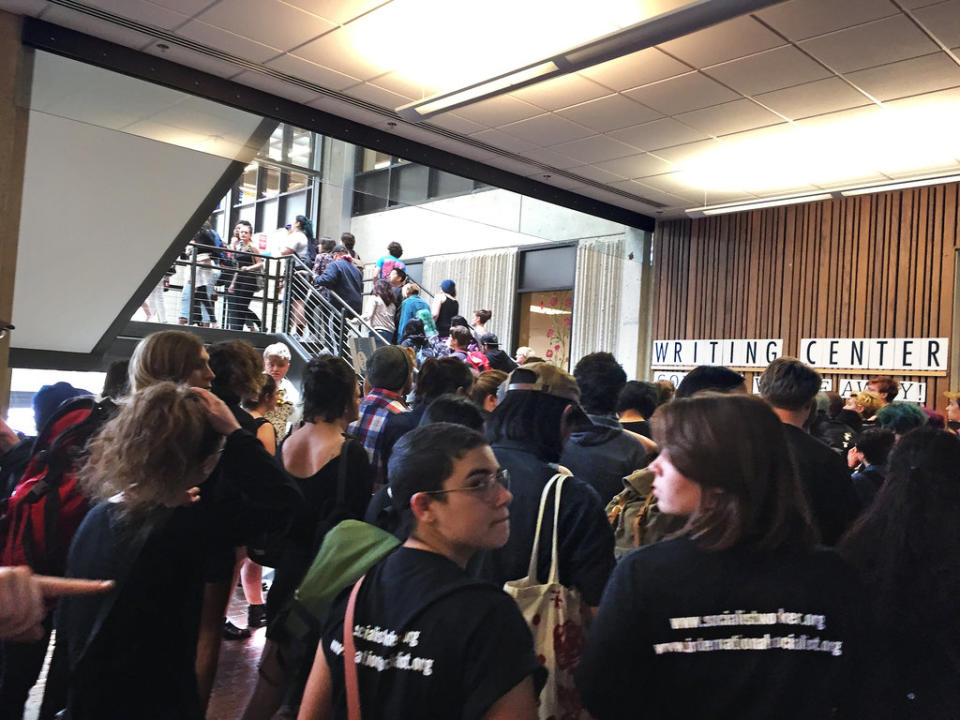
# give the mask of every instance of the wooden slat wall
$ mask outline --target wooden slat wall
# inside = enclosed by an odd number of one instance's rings
[[[960,184],[954,183],[699,219],[658,223],[656,234],[653,339],[783,338],[785,354],[796,355],[801,337],[952,337],[955,254],[959,242],[958,219]],[[927,381],[927,404],[942,409],[946,403],[942,393],[951,387],[951,377],[898,376],[905,380]],[[951,357],[960,351],[952,342]],[[842,375],[860,377],[868,373]]]

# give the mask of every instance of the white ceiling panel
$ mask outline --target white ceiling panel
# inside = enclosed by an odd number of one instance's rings
[[[626,179],[638,178],[672,172],[676,167],[671,163],[646,153],[624,157],[609,161],[595,164],[600,169]]]
[[[186,15],[193,16],[203,11],[219,0],[149,0],[151,3]]]
[[[946,54],[941,52],[934,54],[857,72],[847,75],[849,80],[881,101],[885,101],[960,86],[960,67]]]
[[[607,183],[616,182],[625,178],[602,169],[594,165],[586,165],[575,167],[568,170],[569,172],[596,182]]]
[[[666,174],[646,177],[639,181],[633,181],[642,187],[646,187],[672,194],[683,199],[687,202],[702,202],[704,195],[702,191],[692,188],[678,180],[672,172]],[[637,194],[643,194],[641,191]]]
[[[793,46],[786,46],[704,69],[704,73],[746,95],[754,95],[829,77],[833,74],[821,65]]]
[[[403,96],[412,98],[419,101],[436,93],[436,89],[410,80],[399,73],[391,72],[369,80],[370,84],[386,89]]]
[[[881,165],[881,172],[893,179],[900,180],[913,179],[918,177],[942,175],[953,175],[960,174],[960,163],[954,162],[922,167],[911,168],[908,170],[894,170],[886,169]]]
[[[539,115],[543,113],[543,109],[509,96],[502,96],[473,104],[456,110],[455,114],[488,127],[502,126],[507,124]]]
[[[656,150],[653,154],[658,157],[677,165],[681,166],[690,159],[708,151],[715,150],[721,146],[721,141],[713,139],[705,140]]]
[[[943,43],[950,48],[960,47],[960,0],[950,0],[919,9],[915,13],[918,20]]]
[[[445,113],[428,119],[427,124],[439,126],[444,129],[464,135],[470,135],[488,128],[485,126],[467,119],[453,113]]]
[[[691,68],[655,48],[650,48],[580,71],[580,74],[592,79],[615,91],[621,91],[687,73]]]
[[[244,37],[255,38],[258,42],[285,50],[298,46],[335,28],[336,24],[278,0],[222,0],[199,15],[197,19]]]
[[[908,9],[915,9],[941,3],[944,0],[901,0],[901,4]]]
[[[520,153],[520,154],[533,160],[550,166],[559,169],[564,170],[583,164],[575,160],[550,149],[541,148],[531,150]]]
[[[628,97],[667,115],[671,115],[737,99],[738,95],[711,79],[697,72],[687,74],[642,87],[623,93]]]
[[[658,47],[685,62],[697,67],[702,67],[719,63],[759,52],[783,45],[785,41],[751,17],[742,16],[663,44]]]
[[[343,93],[350,96],[379,106],[386,109],[392,110],[400,106],[411,102],[414,98],[409,98],[376,86],[370,83],[364,83],[345,89]]]
[[[601,133],[624,128],[661,117],[661,113],[646,107],[619,94],[614,94],[606,97],[561,110],[557,114],[591,129]]]
[[[388,0],[284,0],[287,4],[292,5],[338,24],[343,24],[379,6],[387,4]]]
[[[593,134],[591,130],[553,114],[548,113],[504,126],[502,130],[512,135],[544,147],[550,146],[589,136]]]
[[[609,94],[609,89],[579,75],[574,74],[556,78],[522,89],[510,94],[516,98],[525,101],[547,110],[557,110],[598,98]]]
[[[717,136],[783,123],[784,119],[747,99],[742,99],[678,115],[674,118],[707,134]]]
[[[285,99],[300,103],[306,103],[316,96],[315,92],[262,73],[250,70],[242,72],[233,79],[238,82],[259,89]]]
[[[838,78],[831,78],[759,95],[756,99],[777,112],[791,119],[797,119],[870,104],[871,100]]]
[[[937,52],[938,47],[903,14],[891,17],[801,42],[800,46],[836,71],[844,73]]]
[[[350,25],[328,33],[295,49],[293,54],[325,67],[329,67],[347,75],[364,80],[368,80],[393,70],[355,52],[353,45],[355,37],[351,34]]]
[[[85,0],[85,4],[149,25],[169,30],[177,27],[190,19],[190,15],[165,8],[145,0]]]
[[[791,0],[757,12],[757,16],[791,40],[801,40],[897,14],[899,9],[889,0],[822,0]]]
[[[214,48],[253,62],[261,63],[280,54],[280,50],[275,47],[271,47],[214,26],[194,20],[188,23],[177,30],[178,35],[209,47]]]
[[[652,150],[687,143],[708,138],[707,134],[683,124],[669,117],[610,133],[611,136],[639,149]]]
[[[195,68],[203,72],[231,79],[243,71],[242,67],[234,63],[206,55],[175,44],[163,43],[168,46],[164,51],[158,48],[158,42],[154,42],[144,48],[144,52],[176,63]]]
[[[645,185],[640,182],[633,182],[628,191],[636,195],[665,205],[669,207],[686,207],[690,205],[690,200],[680,196],[655,188]]]
[[[122,26],[104,23],[93,17],[74,10],[58,6],[49,6],[42,14],[42,20],[102,38],[108,41],[128,47],[140,49],[146,46],[152,39],[145,35]]]
[[[520,139],[496,129],[486,129],[470,135],[471,138],[498,148],[514,153],[519,153],[534,149],[538,146],[533,143]]]
[[[584,163],[596,163],[621,157],[625,154],[634,152],[632,147],[604,135],[595,135],[588,137],[552,146],[554,150]]]
[[[279,71],[311,82],[331,90],[339,91],[357,84],[359,80],[336,71],[310,62],[294,55],[284,54],[267,62],[266,65]]]

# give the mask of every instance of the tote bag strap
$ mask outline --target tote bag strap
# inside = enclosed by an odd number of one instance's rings
[[[354,585],[350,595],[345,614],[343,628],[344,664],[346,696],[348,715],[348,720],[361,720],[361,716],[356,661],[356,654],[354,638],[354,613],[358,593],[365,576],[361,576]]]
[[[554,519],[552,541],[552,551],[551,566],[548,581],[549,584],[559,584],[558,573],[558,524],[562,487],[567,476],[560,474],[556,480],[556,487],[554,497]]]
[[[547,499],[551,489],[559,480],[561,484],[564,476],[560,473],[557,473],[549,480],[542,491],[533,545],[528,570],[528,580],[535,583],[537,578],[537,567],[538,561],[539,541],[541,534],[543,518]],[[553,541],[553,556],[551,570],[551,577],[556,569],[557,548],[556,537],[556,519],[555,524]],[[559,503],[555,501],[555,511],[559,507]]]

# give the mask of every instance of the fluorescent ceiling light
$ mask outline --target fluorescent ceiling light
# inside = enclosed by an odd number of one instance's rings
[[[787,197],[755,202],[740,203],[728,205],[710,206],[698,208],[691,208],[686,210],[687,214],[700,215],[715,215],[788,205],[800,204],[809,202],[830,199],[834,196],[828,192],[819,194],[794,197]]]
[[[934,177],[867,187],[841,191],[841,195],[846,197],[877,193],[940,184],[955,182],[960,182],[960,175],[952,175],[948,176]]]
[[[613,31],[599,37],[594,34],[577,46],[533,62],[523,63],[519,69],[501,72],[494,77],[462,86],[451,92],[444,92],[397,108],[396,112],[405,120],[416,122],[440,113],[624,56],[686,35],[777,3],[783,0],[696,0],[659,15]],[[521,29],[524,35],[516,41],[522,47],[537,37],[550,39],[550,32],[543,25],[562,21],[566,27],[588,26],[597,6],[609,5],[613,0],[598,0],[586,11],[581,3],[567,15],[563,11],[564,2],[557,0],[544,6],[541,15],[529,24],[519,22],[516,16],[521,8],[544,4],[538,0],[512,1],[502,15],[485,3],[478,15],[480,21],[495,17],[498,29],[503,29],[505,17],[507,26]],[[469,53],[462,46],[449,53],[438,52],[432,37],[420,50],[429,49],[432,66],[441,66]],[[503,55],[500,49],[509,49],[512,44],[497,32],[489,38],[496,41],[474,52],[480,57]],[[454,35],[458,42],[478,33],[471,23],[469,31],[452,33],[449,26],[437,31],[439,35]],[[446,0],[436,11],[445,18],[456,3]],[[384,60],[385,65],[397,67],[398,63]],[[530,27],[536,27],[537,33],[529,33]],[[415,44],[407,37],[405,45]],[[387,46],[394,48],[397,44],[391,41]]]

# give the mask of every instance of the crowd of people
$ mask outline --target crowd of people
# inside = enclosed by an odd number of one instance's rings
[[[259,626],[268,628],[257,679],[242,720],[353,718],[576,718],[960,718],[960,628],[952,613],[960,580],[960,406],[952,393],[946,416],[899,401],[897,380],[879,375],[850,399],[823,392],[817,371],[792,357],[775,359],[759,376],[759,396],[749,396],[743,374],[709,365],[689,371],[679,386],[631,380],[613,354],[595,351],[579,359],[571,374],[522,346],[512,359],[486,327],[493,313],[477,309],[470,324],[459,312],[456,283],[446,279],[431,305],[406,277],[400,244],[392,243],[378,265],[370,322],[383,341],[366,361],[362,386],[350,365],[332,354],[312,358],[290,381],[291,353],[281,342],[258,351],[242,340],[205,345],[195,335],[174,329],[149,335],[109,378],[107,416],[74,462],[84,509],[58,577],[39,576],[26,567],[0,568],[0,718],[18,718],[54,629],[55,643],[41,717],[90,718],[204,718],[224,639],[244,640]],[[345,245],[320,245],[311,281],[357,278],[360,262]],[[525,577],[557,609],[575,597],[580,614],[558,621],[526,612],[531,598],[502,590]],[[26,446],[0,428],[0,463],[8,495],[16,492]],[[80,392],[62,382],[37,394],[38,429],[59,419],[57,404]],[[321,613],[306,601],[319,557],[336,591]],[[225,621],[227,606],[239,582],[249,605],[247,629]],[[380,540],[368,545],[343,544],[339,533],[358,526]],[[245,326],[241,270],[238,263],[233,318]],[[546,667],[575,679],[575,685],[551,682]],[[275,571],[264,598],[262,567]]]

